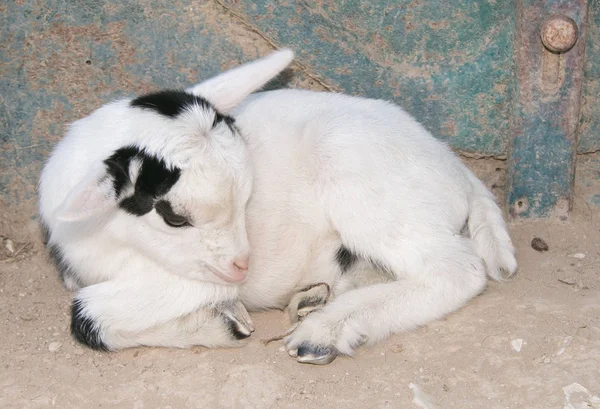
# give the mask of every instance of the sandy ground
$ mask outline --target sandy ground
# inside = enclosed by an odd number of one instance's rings
[[[132,349],[117,353],[100,353],[78,346],[69,336],[69,294],[62,288],[38,238],[36,220],[6,209],[2,211],[2,233],[12,239],[15,252],[27,245],[15,257],[3,246],[0,267],[0,365],[0,408],[350,408],[419,408],[482,408],[600,408],[600,208],[585,201],[599,191],[600,161],[596,155],[580,159],[577,202],[571,222],[545,221],[511,224],[512,237],[518,249],[520,266],[518,276],[505,283],[491,283],[484,293],[459,312],[411,333],[397,335],[369,350],[361,350],[354,358],[339,358],[325,367],[300,365],[283,351],[282,344],[275,342],[265,347],[260,340],[281,332],[287,325],[283,312],[275,311],[253,315],[257,329],[246,348],[212,351],[201,347],[186,350],[145,348]],[[471,160],[470,165],[501,196],[504,161]],[[530,247],[533,237],[543,238],[550,248],[544,253]],[[415,387],[427,397],[413,403]]]

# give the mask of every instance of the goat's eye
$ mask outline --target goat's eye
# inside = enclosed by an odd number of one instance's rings
[[[175,215],[170,215],[168,216],[163,216],[163,220],[164,220],[166,224],[172,227],[178,228],[191,226],[191,224],[183,217]]]
[[[192,226],[191,225],[186,217],[176,214],[173,210],[171,205],[169,201],[163,200],[159,200],[155,205],[156,212],[161,216],[166,224],[170,226],[176,228]]]

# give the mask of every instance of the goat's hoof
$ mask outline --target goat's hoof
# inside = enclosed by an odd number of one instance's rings
[[[319,284],[312,285],[302,290],[293,296],[287,308],[290,320],[293,323],[303,320],[306,316],[315,310],[319,309],[326,304],[331,296],[331,291],[329,285],[326,283],[317,283]]]
[[[331,363],[337,357],[338,353],[334,347],[327,347],[314,345],[306,342],[300,345],[297,349],[288,351],[291,356],[296,356],[297,361],[300,363],[319,365],[325,365]]]
[[[253,333],[255,329],[251,319],[244,305],[239,301],[235,301],[231,303],[225,303],[217,306],[217,310],[224,320],[234,338],[240,340],[247,338]]]

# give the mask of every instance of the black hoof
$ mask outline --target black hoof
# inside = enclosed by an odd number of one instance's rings
[[[328,347],[318,346],[307,343],[302,343],[297,350],[297,361],[301,363],[305,363],[319,365],[325,365],[330,363],[336,358],[338,354],[337,350],[333,347]]]
[[[251,336],[252,332],[246,327],[240,324],[240,322],[233,320],[228,317],[225,317],[228,327],[230,332],[234,338],[240,340],[245,339]]]

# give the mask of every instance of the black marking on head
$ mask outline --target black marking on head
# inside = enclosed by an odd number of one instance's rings
[[[114,193],[118,198],[126,187],[132,183],[129,177],[129,170],[132,160],[136,159],[140,161],[140,167],[134,187],[134,194],[120,201],[119,206],[130,214],[141,216],[151,211],[157,199],[167,193],[179,179],[181,171],[176,167],[169,168],[163,160],[147,153],[143,149],[133,146],[128,146],[120,149],[104,161],[108,173],[113,180]]]
[[[131,106],[146,109],[151,109],[164,116],[171,118],[175,118],[190,107],[196,105],[206,110],[211,110],[215,112],[215,117],[212,126],[214,128],[223,121],[233,132],[235,120],[230,116],[221,113],[207,100],[199,96],[194,95],[181,90],[164,90],[138,97],[131,102]]]
[[[140,153],[139,149],[135,147],[126,147],[118,150],[112,155],[104,161],[107,172],[113,180],[113,187],[116,197],[119,197],[125,187],[131,184],[129,177],[129,167],[132,159]]]
[[[105,351],[109,350],[108,346],[104,343],[100,335],[100,327],[94,322],[92,318],[88,317],[83,314],[83,306],[81,300],[75,299],[72,304],[71,311],[72,318],[71,323],[71,334],[77,341],[95,350]]]
[[[169,201],[163,200],[159,200],[155,205],[155,209],[158,214],[162,217],[166,224],[172,227],[178,228],[183,227],[187,227],[191,226],[188,220],[185,216],[179,215],[174,212],[171,205]]]
[[[356,254],[352,253],[349,249],[342,245],[336,253],[336,260],[344,274],[347,271],[357,262],[359,258]]]
[[[187,108],[193,105],[197,105],[205,109],[213,109],[210,103],[205,99],[186,92],[181,90],[164,90],[141,96],[135,99],[131,102],[131,106],[146,109],[151,109],[164,116],[172,118],[176,117]]]

